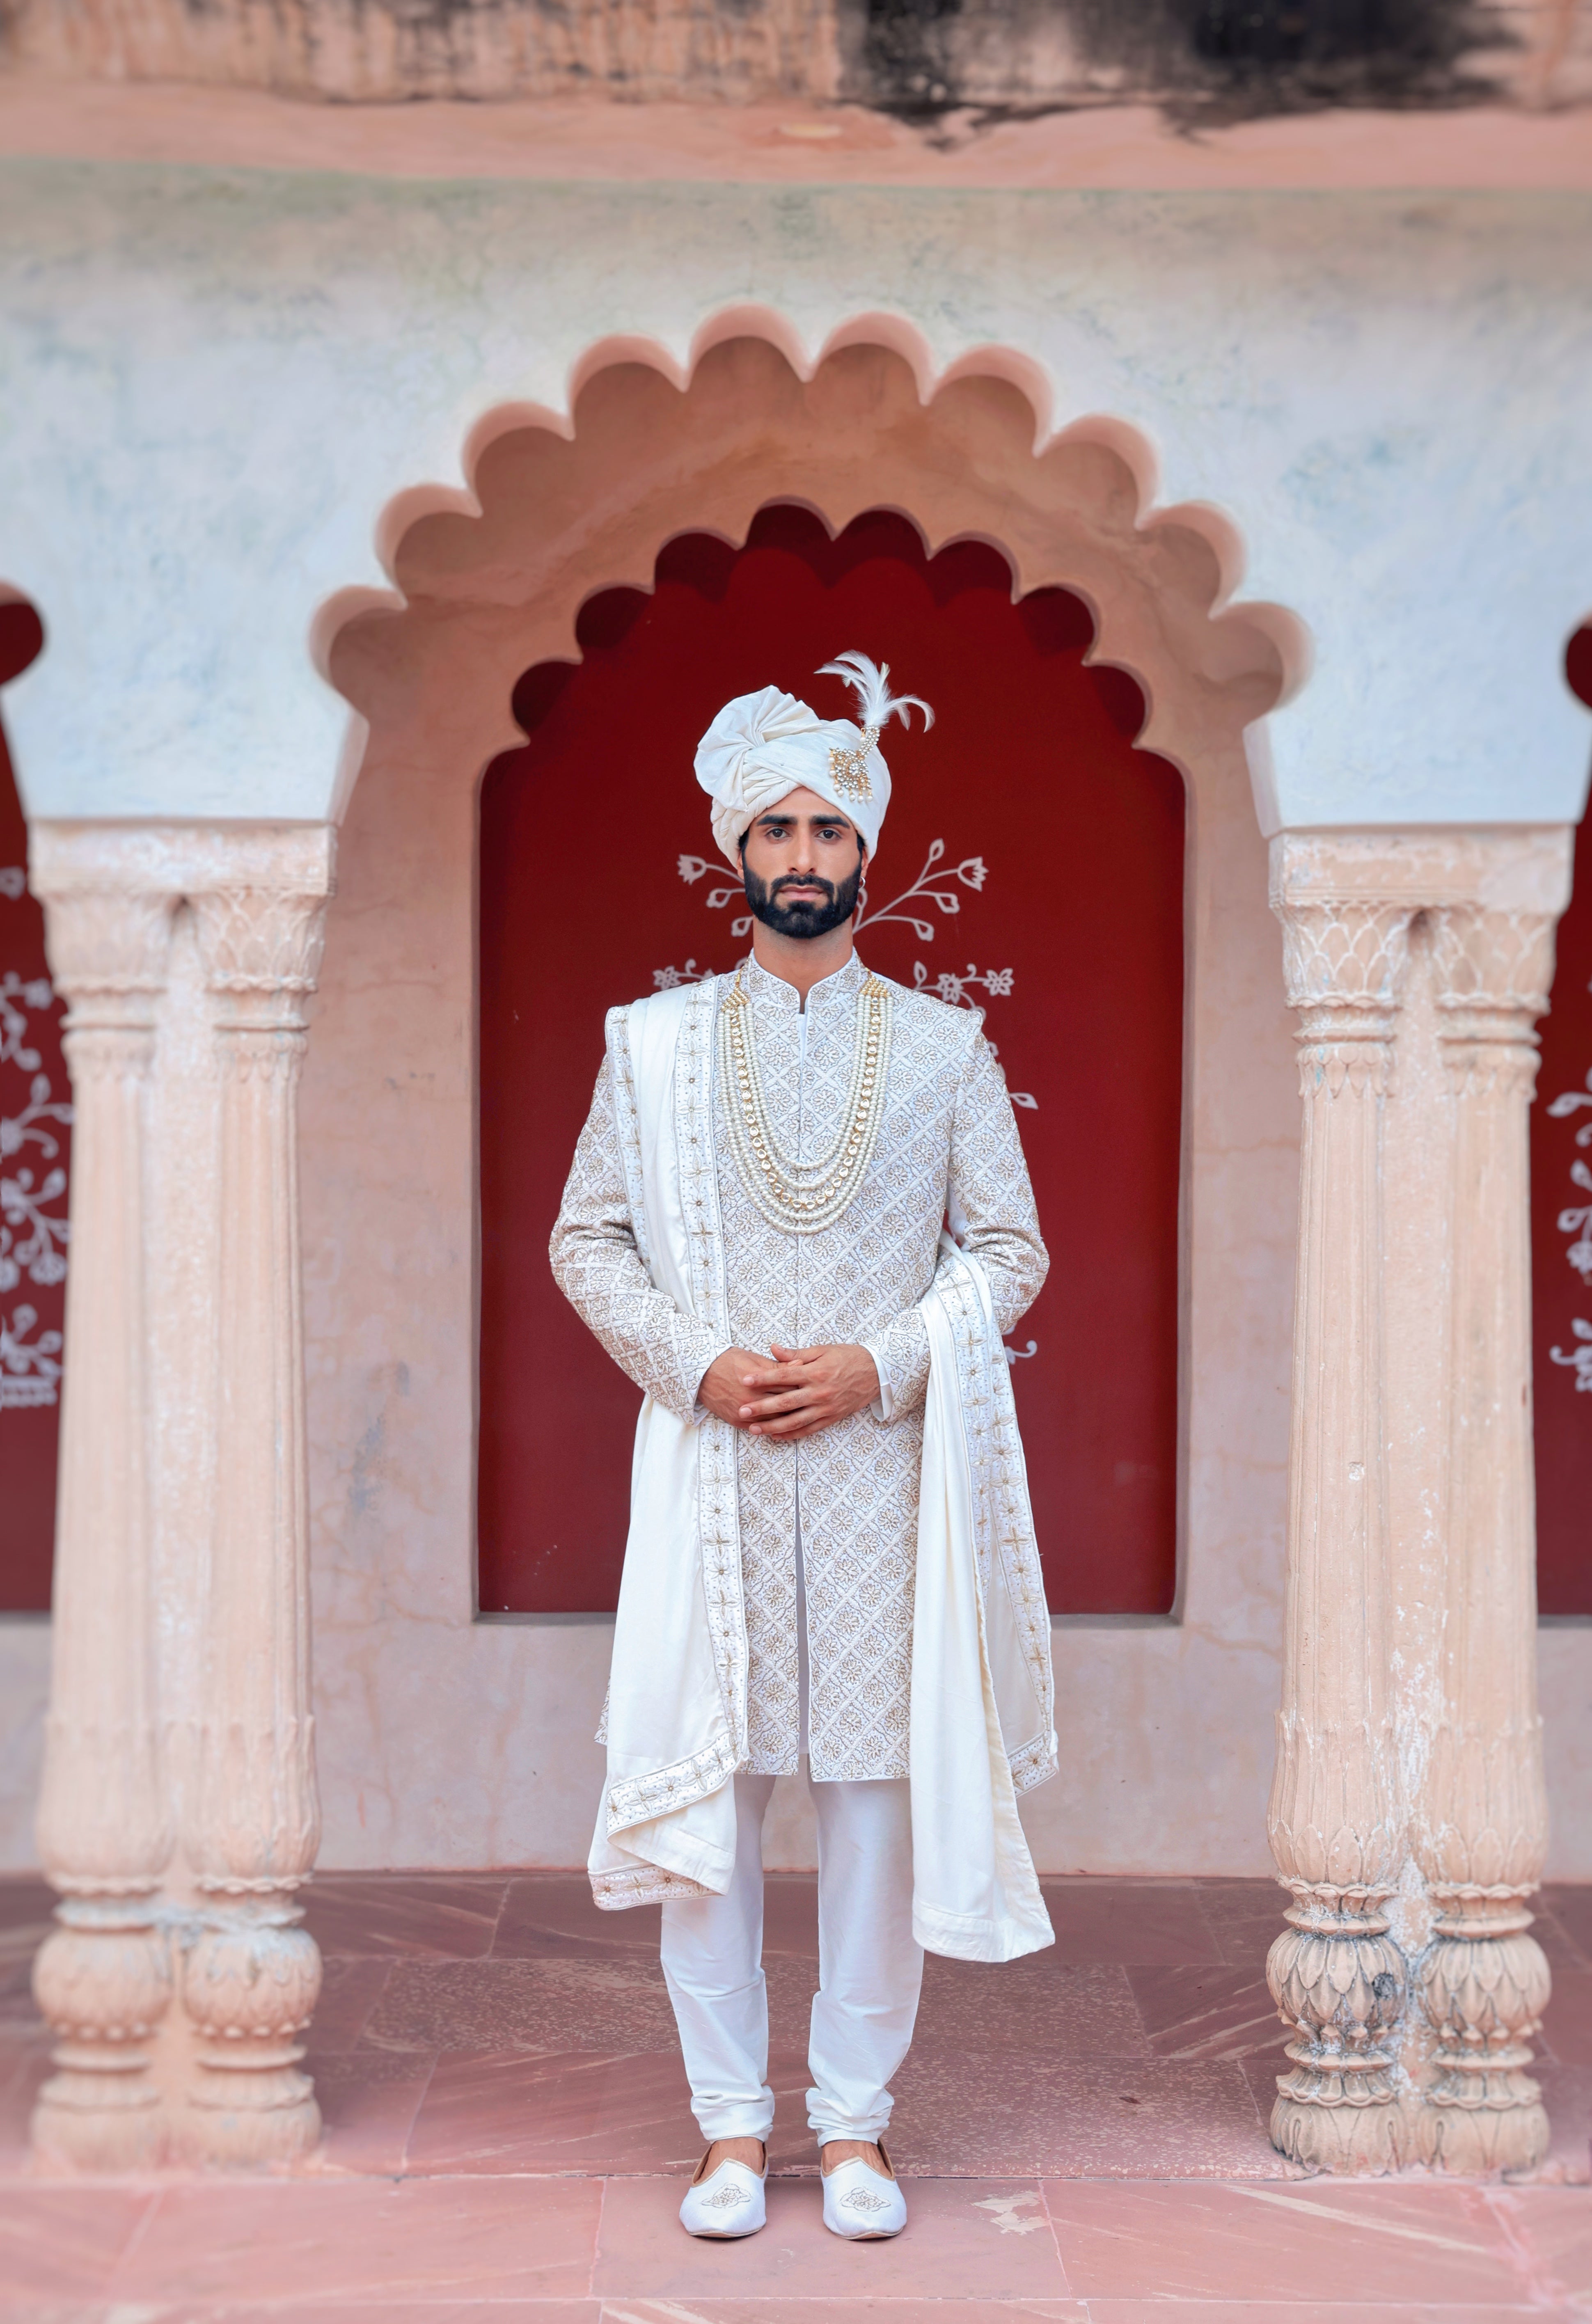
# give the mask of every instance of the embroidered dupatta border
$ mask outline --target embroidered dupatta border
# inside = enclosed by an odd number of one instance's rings
[[[713,1655],[730,1738],[644,1775],[618,1779],[608,1785],[606,1820],[610,1837],[710,1796],[746,1762],[747,1644],[742,1584],[735,1432],[728,1424],[707,1414],[698,1430],[698,1518],[701,1575]],[[693,1309],[727,1342],[727,1304],[713,1137],[713,1039],[721,980],[714,978],[691,988],[677,1035],[672,1081],[675,1130]],[[645,1207],[640,1126],[626,1008],[609,1011],[607,1028],[623,1171],[638,1250],[653,1273]],[[602,1877],[602,1886],[615,1891],[611,1906],[702,1893],[695,1885],[652,1867]]]
[[[696,987],[680,1028],[675,1063],[675,1111],[681,1190],[690,1258],[692,1295],[696,1310],[728,1345],[726,1255],[719,1207],[715,1132],[716,1025],[727,978],[706,978]],[[736,1431],[730,1424],[708,1414],[699,1426],[699,1521],[703,1582],[721,1698],[736,1756],[726,1776],[747,1761],[747,1637],[743,1591]]]
[[[936,1287],[949,1322],[957,1354],[974,1501],[975,1543],[980,1589],[987,1603],[995,1550],[1002,1581],[1018,1624],[1021,1644],[1041,1715],[1040,1731],[1008,1752],[1014,1784],[1019,1794],[1055,1775],[1054,1693],[1049,1618],[1008,1365],[998,1340],[993,1349],[983,1301],[965,1255],[948,1250],[937,1271]]]

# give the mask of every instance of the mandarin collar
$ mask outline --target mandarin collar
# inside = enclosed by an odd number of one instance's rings
[[[801,1013],[801,999],[794,985],[764,969],[754,954],[747,957],[741,973],[749,997],[761,1007],[771,1007],[793,1018]],[[808,997],[808,1014],[824,1010],[834,1001],[853,1000],[861,990],[869,973],[855,952],[842,967],[810,988]]]

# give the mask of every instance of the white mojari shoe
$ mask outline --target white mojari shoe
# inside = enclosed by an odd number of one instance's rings
[[[726,2159],[710,2175],[692,2182],[680,2207],[680,2224],[691,2234],[705,2238],[729,2239],[750,2236],[766,2225],[764,2179],[738,2160]]]
[[[862,2159],[853,2157],[822,2175],[824,2226],[847,2240],[882,2239],[900,2234],[907,2221],[907,2207],[893,2172],[886,2179]],[[889,2160],[882,2142],[878,2142],[880,2154],[889,2168]]]

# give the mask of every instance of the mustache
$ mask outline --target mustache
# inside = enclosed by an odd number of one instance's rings
[[[793,872],[782,874],[766,887],[749,868],[745,872],[745,892],[754,915],[779,933],[798,937],[823,936],[850,917],[856,906],[862,870],[860,859],[857,869],[838,884],[814,872]],[[803,887],[814,891],[807,895],[791,896],[790,890]]]

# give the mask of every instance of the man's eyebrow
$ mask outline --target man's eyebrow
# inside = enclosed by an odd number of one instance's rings
[[[776,809],[767,811],[756,818],[757,824],[789,824],[801,819],[796,813],[783,813]],[[811,816],[809,819],[815,823],[834,824],[849,830],[856,828],[844,815],[837,810]]]

